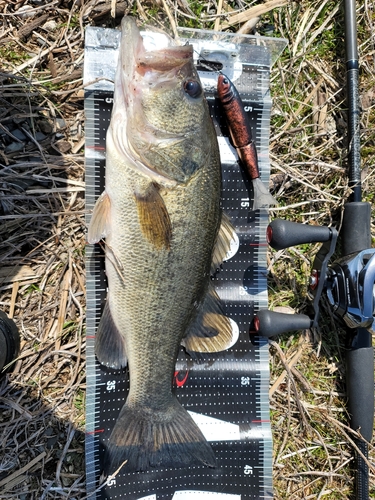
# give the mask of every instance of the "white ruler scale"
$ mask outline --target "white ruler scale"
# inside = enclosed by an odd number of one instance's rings
[[[270,66],[285,46],[285,40],[244,36],[209,31],[182,29],[179,35],[194,45],[196,62],[218,135],[223,175],[222,206],[236,228],[239,243],[213,280],[216,289],[223,301],[226,315],[238,326],[239,340],[227,351],[198,363],[192,361],[182,348],[176,366],[174,385],[179,402],[190,412],[214,450],[218,466],[214,469],[195,467],[184,469],[156,469],[147,472],[131,473],[120,472],[99,491],[103,455],[108,438],[127,395],[129,381],[126,370],[118,372],[102,367],[95,358],[94,350],[95,334],[106,296],[106,284],[103,253],[100,245],[88,245],[86,251],[87,312],[87,367],[86,446],[87,491],[92,500],[117,499],[146,500],[205,500],[272,499],[272,441],[269,417],[269,366],[267,341],[250,335],[253,317],[256,311],[267,306],[266,249],[265,233],[268,222],[267,210],[252,211],[252,185],[238,166],[236,153],[228,139],[228,130],[215,93],[217,75],[205,69],[208,63],[219,69],[230,78],[237,87],[249,116],[257,146],[262,180],[267,184],[269,179],[269,164],[268,151],[271,102],[269,91]],[[85,86],[86,139],[85,146],[86,168],[86,195],[87,223],[96,200],[104,189],[105,165],[105,135],[109,124],[113,99],[113,82],[117,61],[120,31],[98,28],[86,28],[84,80]],[[148,43],[157,45],[159,34],[147,32]]]

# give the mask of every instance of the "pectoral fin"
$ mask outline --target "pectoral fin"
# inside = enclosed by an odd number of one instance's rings
[[[159,192],[157,185],[151,183],[143,194],[135,193],[135,197],[138,213],[139,220],[142,232],[146,239],[150,241],[158,250],[165,248],[169,250],[172,233],[171,221],[166,207],[164,201]]]
[[[234,327],[235,323],[228,318],[223,313],[219,298],[213,287],[210,287],[204,301],[199,309],[198,315],[189,328],[187,334],[181,343],[190,354],[199,352],[204,353],[220,352],[229,348],[237,341],[238,333]]]
[[[212,262],[211,269],[211,274],[214,274],[218,268],[222,263],[227,255],[230,251],[232,243],[238,240],[235,230],[230,221],[228,216],[224,213],[222,213],[221,224],[214,249]]]
[[[110,229],[110,199],[105,190],[101,195],[96,202],[88,229],[87,240],[91,245],[98,242],[103,238],[107,237],[109,233]]]

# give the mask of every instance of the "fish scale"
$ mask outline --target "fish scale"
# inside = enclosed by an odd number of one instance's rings
[[[232,498],[272,498],[271,463],[271,443],[268,402],[268,368],[267,345],[260,339],[249,340],[247,332],[254,312],[267,304],[265,272],[266,268],[264,232],[268,219],[266,210],[251,212],[251,191],[238,169],[234,152],[221,132],[224,127],[218,104],[213,94],[208,92],[207,97],[220,140],[222,156],[223,183],[222,204],[236,226],[240,241],[240,245],[236,255],[223,265],[223,269],[214,279],[215,288],[225,303],[226,312],[239,326],[240,336],[236,345],[218,359],[206,359],[205,363],[192,363],[181,348],[175,371],[176,393],[181,404],[192,413],[211,444],[220,466],[219,471],[198,467],[193,470],[156,469],[150,473],[119,474],[98,493],[92,493],[91,498],[165,498],[173,498],[176,491],[185,491],[183,498],[189,498],[190,490],[211,492],[210,498],[219,499],[225,493]],[[126,373],[102,368],[94,358],[94,337],[105,299],[106,287],[103,258],[98,245],[87,247],[87,425],[86,452],[88,492],[93,492],[98,485],[101,466],[103,444],[107,440],[128,391]],[[103,191],[105,134],[111,111],[112,91],[107,81],[100,81],[86,89],[85,103],[86,117],[86,146],[87,182],[86,203],[90,211],[99,194]],[[238,86],[245,105],[252,109],[250,116],[256,135],[262,178],[267,183],[268,159],[267,155],[270,106],[268,95],[268,81],[271,49],[254,47],[246,58],[257,61],[252,65],[241,55],[243,67]],[[104,59],[115,61],[119,35],[115,30],[88,28],[86,36],[85,81],[91,81],[100,74],[109,79],[116,63],[109,64],[107,69],[99,61]],[[184,380],[187,373],[186,382],[178,385],[176,380]],[[251,83],[247,96],[242,93]]]

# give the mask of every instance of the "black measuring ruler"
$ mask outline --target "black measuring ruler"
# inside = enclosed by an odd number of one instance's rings
[[[214,450],[218,466],[212,469],[197,466],[184,469],[155,469],[150,472],[124,473],[120,472],[99,491],[104,445],[108,439],[127,394],[129,382],[127,371],[115,371],[102,367],[95,358],[94,350],[95,334],[106,296],[106,284],[103,253],[100,245],[88,245],[86,251],[87,310],[87,388],[86,411],[86,451],[87,493],[95,500],[114,499],[203,499],[222,500],[272,498],[272,443],[269,419],[268,387],[269,381],[268,350],[266,341],[248,335],[254,312],[267,306],[266,251],[265,231],[268,221],[267,210],[252,211],[252,192],[251,185],[239,167],[235,151],[229,143],[228,132],[214,89],[211,72],[199,72],[217,132],[221,155],[223,177],[222,194],[222,206],[236,228],[238,243],[213,279],[215,287],[224,304],[226,314],[238,328],[238,340],[230,349],[202,363],[194,363],[182,348],[176,364],[174,380],[175,392],[181,404],[190,412]],[[113,79],[120,35],[118,31],[89,27],[86,33],[85,55],[86,171],[86,193],[87,223],[96,200],[104,189],[105,167],[105,137],[110,119],[113,100],[113,86],[108,80]],[[268,183],[269,167],[268,152],[269,122],[271,103],[269,95],[269,75],[272,56],[268,46],[256,44],[246,47],[224,41],[213,49],[211,41],[191,39],[199,58],[201,53],[207,59],[211,56],[223,61],[223,69],[234,82],[240,93],[250,118],[258,150],[262,180]]]

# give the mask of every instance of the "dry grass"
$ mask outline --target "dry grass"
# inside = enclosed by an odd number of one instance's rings
[[[85,349],[85,287],[84,164],[83,149],[84,127],[82,74],[84,27],[90,25],[117,27],[124,12],[138,15],[139,19],[163,28],[178,25],[203,28],[249,29],[251,2],[168,0],[117,2],[116,19],[110,16],[110,0],[20,0],[0,0],[0,59],[2,63],[0,78],[0,182],[0,308],[15,318],[22,336],[22,350],[13,372],[0,381],[0,498],[22,499],[85,498],[84,447]],[[260,31],[273,24],[276,35],[289,39],[289,46],[273,70],[272,85],[274,104],[271,141],[272,182],[281,206],[272,215],[312,223],[340,225],[343,202],[349,195],[345,173],[345,116],[343,21],[341,7],[331,0],[271,3],[285,5],[262,14],[257,26]],[[354,435],[346,426],[344,371],[342,355],[343,333],[326,308],[319,331],[283,337],[271,343],[271,406],[274,441],[274,486],[276,499],[348,499],[352,494],[351,445]],[[375,73],[375,2],[366,0],[358,8],[361,67],[363,185],[366,200],[374,202],[375,95],[373,88]],[[317,247],[304,246],[269,254],[271,306],[287,306],[303,311],[307,304],[307,278]],[[371,492],[375,495],[374,467],[371,471]],[[374,464],[375,454],[371,446],[370,461]]]

